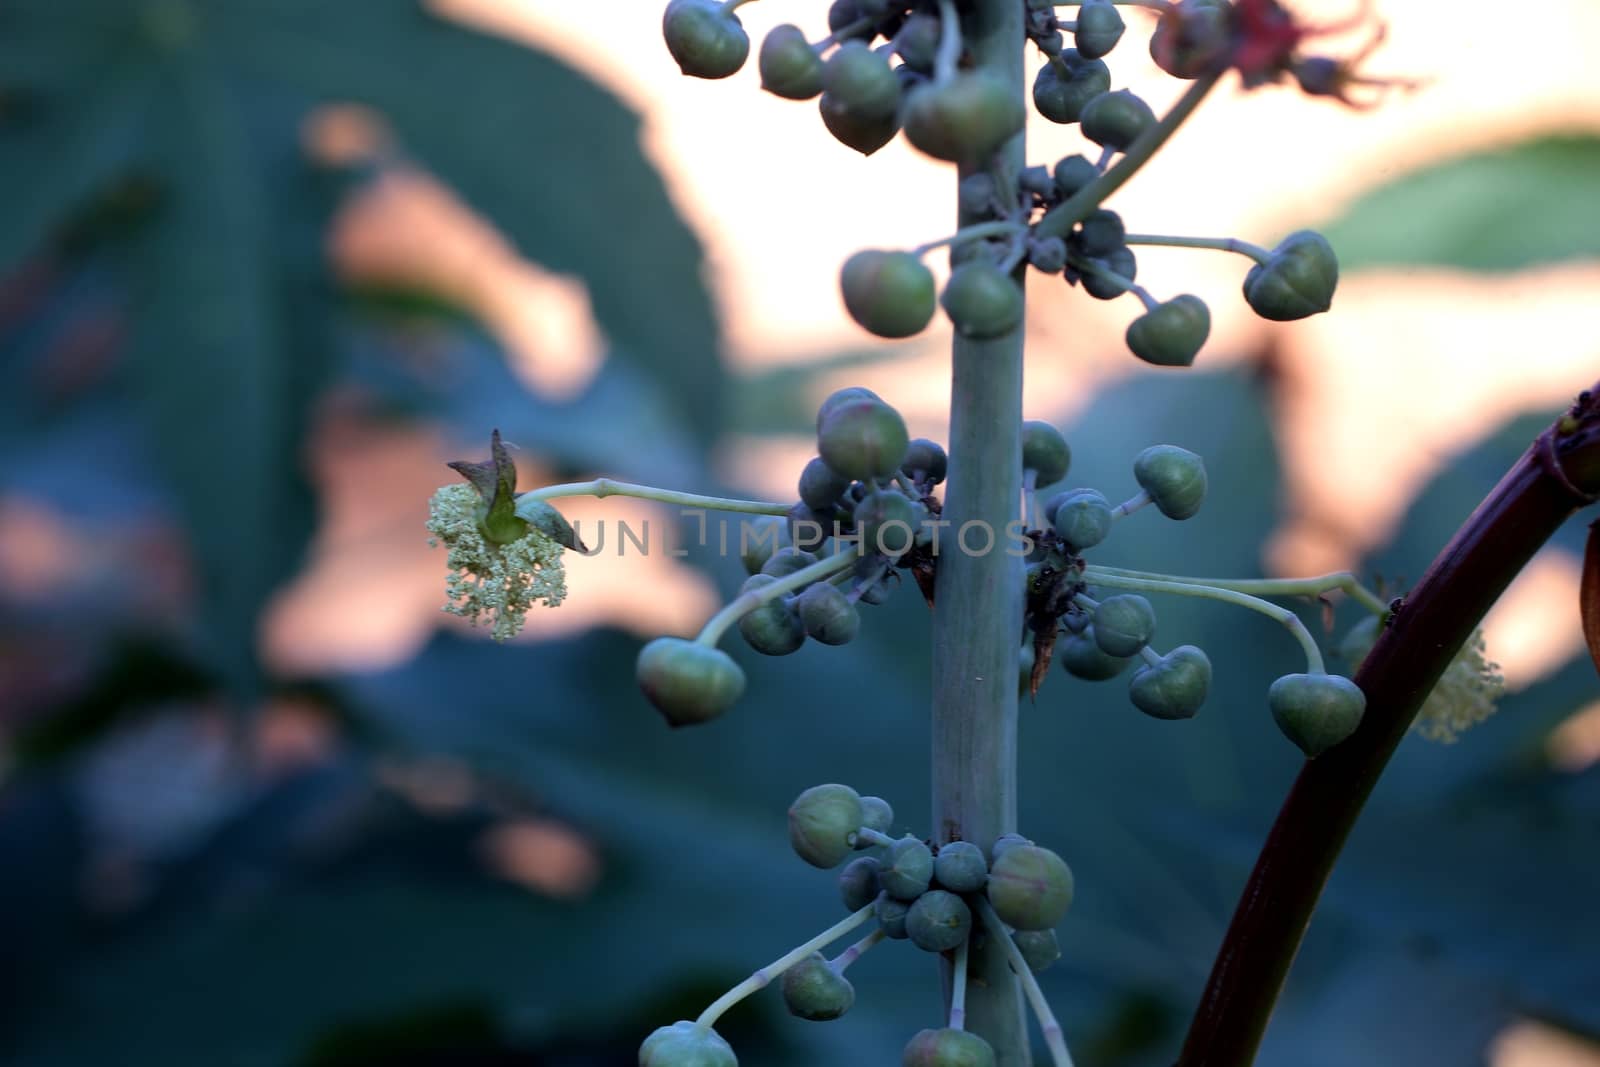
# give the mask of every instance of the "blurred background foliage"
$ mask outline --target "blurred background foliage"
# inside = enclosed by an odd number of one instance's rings
[[[0,1014],[0,1063],[23,1065],[631,1064],[641,1035],[684,1014],[839,913],[832,880],[788,855],[782,811],[804,785],[838,779],[892,800],[902,829],[920,831],[927,788],[927,610],[909,588],[872,614],[855,644],[766,661],[736,649],[751,686],[737,711],[705,729],[668,733],[633,689],[637,634],[605,626],[498,647],[447,627],[405,662],[376,671],[302,672],[263,655],[263,621],[339,505],[316,476],[352,432],[422,433],[476,454],[495,425],[547,476],[615,476],[716,492],[712,450],[728,434],[802,433],[840,370],[882,360],[874,349],[736,377],[724,365],[699,247],[640,148],[635,115],[552,57],[437,17],[409,0],[0,0]],[[1597,695],[1593,667],[1575,658],[1509,698],[1498,716],[1451,748],[1407,742],[1337,870],[1261,1057],[1265,1064],[1479,1063],[1493,1035],[1515,1018],[1600,1033],[1600,769],[1553,765],[1549,736]],[[1260,838],[1299,762],[1263,711],[1264,686],[1295,666],[1296,649],[1268,622],[1195,603],[1160,605],[1165,640],[1204,645],[1218,671],[1208,713],[1183,724],[1134,715],[1121,689],[1052,676],[1024,721],[1022,826],[1070,857],[1080,886],[1047,987],[1085,1067],[1168,1063]],[[1281,513],[1271,361],[1185,376],[1139,376],[1105,390],[1068,426],[1077,483],[1130,491],[1129,457],[1154,440],[1202,451],[1213,474],[1212,506],[1179,529],[1145,517],[1119,530],[1104,563],[1251,576]],[[1369,193],[1330,229],[1348,266],[1406,263],[1493,272],[1599,253],[1600,139],[1569,136],[1442,162]],[[539,389],[442,269],[385,274],[328,255],[341,222],[405,182],[446,190],[515,255],[583,285],[605,348],[598,374],[575,394]],[[930,961],[903,947],[874,953],[857,968],[858,1006],[829,1027],[789,1020],[769,995],[731,1013],[725,1030],[748,1064],[895,1063],[907,1033],[935,1022],[938,987]],[[1429,486],[1365,572],[1414,578],[1550,412],[1492,431]],[[737,562],[700,550],[692,559],[726,596],[742,577]],[[421,495],[390,512],[421,538]],[[1533,221],[1510,236],[1493,222],[1512,204]]]

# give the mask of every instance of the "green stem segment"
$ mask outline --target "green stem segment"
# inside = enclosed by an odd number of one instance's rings
[[[941,36],[935,59],[935,80],[939,83],[947,82],[954,76],[962,47],[962,38],[959,19],[954,0],[939,0],[941,23]]]
[[[967,987],[971,938],[970,934],[957,948],[953,966],[952,987],[948,1023],[950,1029],[960,1031],[965,1029]]]
[[[599,498],[621,496],[683,506],[728,512],[782,516],[788,513],[790,505],[771,502],[709,496],[663,489],[605,478],[584,482],[559,484],[519,494],[517,501],[540,501],[563,497],[584,496]]]
[[[1341,591],[1372,613],[1381,617],[1388,614],[1390,608],[1378,595],[1363,585],[1351,571],[1336,572],[1318,576],[1290,579],[1231,579],[1172,575],[1100,565],[1092,565],[1097,572],[1106,575],[1185,583],[1190,585],[1207,586],[1261,596],[1320,596],[1329,592]]]
[[[1023,224],[1006,220],[998,220],[979,223],[964,227],[948,237],[922,244],[911,250],[912,254],[920,257],[933,250],[946,245],[954,246],[976,240],[999,236],[1014,236],[1026,231],[1027,227]]]
[[[705,625],[697,638],[698,643],[713,647],[719,642],[723,634],[742,617],[772,600],[817,581],[826,579],[852,565],[858,554],[852,550],[846,550],[821,560],[773,582],[742,593],[711,618]]]
[[[724,1013],[740,1001],[763,988],[790,968],[868,921],[874,914],[875,904],[868,904],[838,923],[769,964],[759,969],[708,1006],[695,1021],[695,1025],[702,1028],[711,1028]]]
[[[932,742],[933,835],[938,843],[964,839],[987,851],[997,837],[1016,828],[1017,655],[1022,638],[1023,560],[1007,552],[1007,526],[1020,519],[1023,334],[1020,328],[1003,337],[980,342],[957,334],[953,347],[949,464],[942,518],[950,523],[951,536],[940,544],[933,615]],[[965,1025],[994,1048],[998,1067],[1031,1067],[1020,989],[1009,970],[1003,946],[993,938],[970,951]],[[1025,96],[1023,3],[1018,0],[971,0],[961,28],[973,66]],[[1015,177],[1025,164],[1021,133],[989,159],[961,167],[958,178],[981,172],[996,175],[1002,202],[1016,201]],[[985,221],[981,216],[959,214],[957,229]],[[949,962],[945,964],[946,991],[954,991]]]
[[[1154,234],[1128,234],[1123,238],[1127,245],[1147,245],[1223,251],[1244,255],[1265,266],[1271,262],[1272,252],[1254,244],[1233,238],[1212,238],[1173,236]]]
[[[991,936],[989,940],[999,942],[1005,953],[1009,966],[1020,981],[1026,996],[1037,1018],[1055,1067],[1073,1067],[1073,1062],[1065,1042],[1063,1032],[1051,1009],[1032,971],[1004,925],[986,898],[977,895],[974,899],[981,919]]]

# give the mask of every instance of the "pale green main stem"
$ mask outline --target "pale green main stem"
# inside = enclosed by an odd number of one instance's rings
[[[982,343],[956,336],[953,353],[949,467],[942,518],[951,522],[938,557],[933,632],[932,763],[933,831],[939,843],[962,838],[986,850],[1000,834],[1016,829],[1017,680],[1022,618],[1022,559],[1007,552],[1006,526],[1019,518],[1022,483],[1021,458],[1022,330]],[[994,1047],[998,1067],[1031,1067],[1023,1003],[1000,939],[990,938],[970,953],[964,1025]],[[974,0],[961,26],[975,64],[1003,79],[1025,100],[1022,0]],[[1021,134],[1003,149],[994,174],[1015,175],[1025,165]],[[963,167],[960,176],[991,168],[987,160],[979,167]],[[959,534],[969,523],[968,551],[963,551]],[[954,975],[945,963],[945,988],[949,996]],[[984,220],[962,216],[957,228]],[[1015,192],[1002,189],[1008,203]]]

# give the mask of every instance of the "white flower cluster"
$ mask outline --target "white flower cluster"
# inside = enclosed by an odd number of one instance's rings
[[[1497,702],[1504,692],[1504,679],[1498,672],[1499,665],[1486,659],[1484,638],[1481,630],[1475,630],[1453,659],[1424,703],[1413,725],[1417,733],[1430,740],[1449,744],[1457,740],[1460,733],[1486,719],[1496,710]]]
[[[485,616],[491,621],[493,638],[503,642],[519,632],[534,601],[557,607],[567,595],[561,545],[532,527],[518,540],[502,545],[485,540],[478,526],[479,491],[464,483],[439,488],[430,500],[427,528],[432,535],[430,545],[444,544],[448,549],[447,602],[441,610],[470,620],[475,625]]]

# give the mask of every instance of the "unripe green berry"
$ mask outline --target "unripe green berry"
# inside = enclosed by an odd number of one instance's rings
[[[799,595],[796,602],[797,611],[807,634],[814,639],[825,645],[843,645],[854,639],[859,630],[860,621],[857,609],[838,588],[825,581],[810,586]]]
[[[906,926],[907,915],[910,907],[909,903],[884,894],[878,898],[875,908],[875,916],[886,937],[893,939],[903,940],[909,938]]]
[[[925,1029],[916,1034],[907,1045],[903,1053],[902,1067],[996,1067],[996,1058],[993,1049],[986,1041],[969,1031],[949,1029]]]
[[[1146,664],[1135,673],[1130,683],[1130,699],[1137,708],[1153,717],[1168,720],[1190,718],[1200,709],[1208,692],[1212,672],[1209,658],[1198,647],[1185,645],[1176,649],[1161,658],[1157,664]]]
[[[1026,845],[1033,845],[1032,841],[1017,833],[1006,833],[997,838],[990,850],[989,858],[991,867],[1006,852],[1013,848]]]
[[[1063,199],[1069,198],[1098,177],[1100,173],[1093,163],[1080,153],[1059,160],[1053,170],[1053,180],[1058,196]]]
[[[639,1067],[737,1067],[737,1060],[730,1046],[711,1027],[702,1027],[692,1021],[684,1020],[656,1030],[642,1044],[639,1053]]]
[[[1078,633],[1066,635],[1056,648],[1056,658],[1067,672],[1078,678],[1091,681],[1104,681],[1115,677],[1124,671],[1132,659],[1115,657],[1106,653],[1097,642],[1091,625]]]
[[[1057,498],[1053,521],[1057,534],[1074,551],[1081,551],[1099,544],[1109,535],[1113,522],[1111,506],[1103,495],[1092,489],[1072,490],[1064,499]]]
[[[866,400],[882,402],[878,394],[866,388],[857,386],[849,386],[837,390],[829,394],[819,406],[816,419],[816,427],[819,433],[826,418],[837,408],[851,401]]]
[[[932,273],[919,258],[907,252],[864,250],[852,255],[841,268],[841,293],[847,310],[858,325],[876,335],[887,338],[901,338],[911,336],[926,328],[935,310],[936,288]]]
[[[1025,109],[1003,78],[981,71],[960,71],[945,81],[918,88],[909,95],[901,119],[908,140],[918,149],[935,158],[956,163],[982,161],[1022,129],[1026,119]]]
[[[784,656],[798,651],[804,644],[806,632],[792,604],[783,597],[778,597],[743,615],[737,623],[740,635],[753,650],[768,656]]]
[[[912,502],[900,492],[891,489],[873,491],[856,505],[853,515],[857,534],[864,551],[881,554],[893,558],[903,555],[913,547],[921,523]]]
[[[1366,707],[1366,695],[1352,680],[1338,675],[1301,673],[1281,676],[1268,689],[1268,704],[1279,729],[1310,758],[1314,758],[1352,735],[1359,725]]]
[[[779,516],[757,516],[740,527],[740,551],[741,561],[747,572],[752,575],[757,574],[776,551],[791,544],[787,521]]]
[[[1075,276],[1088,294],[1097,299],[1104,300],[1114,299],[1128,292],[1130,283],[1137,279],[1137,259],[1132,250],[1125,245],[1099,257],[1093,257],[1092,262],[1106,270],[1109,274],[1097,272],[1078,272],[1069,267],[1069,277]]]
[[[835,505],[851,484],[850,480],[830,469],[819,456],[809,461],[799,478],[798,485],[799,497],[808,507],[821,510]]]
[[[1198,455],[1175,445],[1154,445],[1143,450],[1135,459],[1133,467],[1136,480],[1162,514],[1174,520],[1188,519],[1198,512],[1205,498],[1208,482],[1203,459]]]
[[[762,566],[760,574],[776,579],[790,575],[818,562],[818,558],[812,552],[789,546],[775,551]],[[751,587],[747,581],[745,588]]]
[[[1042,165],[1024,167],[1017,175],[1017,182],[1019,190],[1042,199],[1049,199],[1054,195],[1055,189],[1054,182],[1049,169]]]
[[[853,860],[842,869],[838,877],[838,885],[842,902],[847,911],[855,912],[876,900],[881,892],[879,877],[880,864],[877,858],[863,855]]]
[[[873,552],[861,556],[852,567],[853,583],[852,590],[859,602],[875,606],[885,603],[890,599],[898,582],[898,574],[891,570],[885,570],[886,558]]]
[[[930,14],[913,14],[902,26],[895,36],[894,43],[895,50],[907,67],[920,73],[929,74],[933,72],[941,31],[940,19]]]
[[[1022,458],[1024,471],[1032,470],[1037,473],[1036,486],[1047,486],[1058,482],[1065,477],[1070,465],[1071,451],[1064,437],[1056,427],[1046,422],[1035,420],[1028,420],[1023,423],[1021,430]]]
[[[965,177],[958,183],[958,205],[961,211],[970,216],[993,216],[996,212],[996,202],[998,195],[993,177],[986,172],[976,172]]]
[[[861,800],[863,808],[862,827],[886,834],[892,827],[894,820],[894,813],[891,805],[881,797],[873,796],[862,796]],[[856,848],[872,847],[870,842],[863,841],[857,843]]]
[[[723,14],[723,5],[715,0],[671,0],[663,15],[663,35],[669,51],[684,74],[709,79],[725,78],[737,72],[748,57],[750,42],[739,18],[731,13]]]
[[[1064,269],[1068,260],[1068,249],[1065,241],[1057,237],[1048,237],[1041,239],[1029,239],[1027,247],[1028,262],[1031,266],[1045,273],[1053,274]]]
[[[1083,106],[1079,120],[1083,135],[1095,143],[1124,152],[1147,129],[1156,124],[1156,116],[1148,104],[1128,89],[1099,94]]]
[[[818,450],[825,463],[835,471],[853,480],[866,480],[891,477],[899,468],[908,450],[909,438],[903,419],[895,409],[880,401],[857,399],[835,406],[823,421],[818,434]]]
[[[861,825],[862,811],[861,799],[854,789],[841,784],[825,784],[811,787],[802,792],[788,810],[789,841],[797,854],[809,864],[824,869],[835,867],[852,852],[856,834]]]
[[[1105,257],[1126,246],[1126,229],[1119,214],[1108,209],[1097,209],[1084,218],[1074,235],[1074,251],[1085,257],[1095,259]]]
[[[983,261],[972,261],[963,264],[953,270],[940,297],[940,303],[958,332],[966,337],[977,340],[990,340],[1007,335],[1020,326],[1024,309],[1022,292],[1016,282],[996,265]]]
[[[931,952],[945,952],[954,949],[965,941],[971,929],[972,919],[969,907],[957,894],[940,889],[931,889],[918,897],[910,906],[906,920],[906,927],[909,939],[921,949]]]
[[[898,113],[883,115],[862,113],[840,98],[825,91],[819,99],[819,113],[827,130],[839,142],[865,155],[869,156],[893,140],[899,130]]]
[[[1146,598],[1137,594],[1122,594],[1105,598],[1094,611],[1091,629],[1097,644],[1108,655],[1114,657],[1129,657],[1134,655],[1149,642],[1155,630],[1156,620],[1153,608]]]
[[[1053,851],[1033,845],[1025,845],[1007,849],[993,863],[985,891],[989,901],[1002,921],[1018,930],[1040,930],[1053,928],[1059,923],[1071,903],[1074,887],[1072,874],[1066,863]]]
[[[841,45],[827,60],[822,70],[822,87],[831,98],[847,107],[856,115],[871,118],[892,117],[897,111],[900,100],[900,84],[886,59],[862,42],[850,41]]]
[[[955,841],[941,845],[935,858],[934,877],[941,887],[957,893],[975,892],[983,887],[988,878],[988,864],[982,850],[972,843],[964,841]]]
[[[1146,311],[1128,327],[1125,337],[1129,349],[1145,362],[1160,366],[1190,366],[1208,338],[1210,325],[1209,309],[1200,298],[1190,294],[1183,294]]]
[[[854,1003],[855,995],[852,985],[844,976],[833,968],[819,951],[784,971],[781,983],[782,995],[788,1011],[796,1017],[813,1021],[831,1021],[844,1015]]]
[[[802,501],[792,505],[785,516],[788,527],[789,537],[793,547],[803,552],[813,553],[821,549],[831,535],[834,528],[843,518],[843,513],[836,505],[820,509],[811,508]]]
[[[726,654],[715,648],[674,637],[662,637],[652,641],[641,650],[636,663],[637,681],[649,701],[673,727],[708,721],[719,716],[736,702],[745,689],[745,672]]]
[[[810,100],[822,91],[822,60],[807,41],[803,30],[791,24],[782,24],[773,28],[764,39],[758,55],[758,65],[764,89],[780,97],[795,100]]]
[[[948,465],[948,458],[944,449],[937,443],[925,438],[917,438],[910,441],[906,456],[901,465],[901,471],[914,479],[924,479],[933,484],[939,484],[945,479]]]
[[[862,20],[865,14],[858,0],[833,0],[828,13],[829,32],[841,35],[840,40],[857,40],[869,43],[877,34],[871,25],[845,35],[845,29]]]
[[[1012,935],[1013,940],[1031,971],[1038,972],[1048,969],[1061,955],[1056,932],[1052,930],[1018,931]]]
[[[1037,111],[1051,122],[1067,124],[1079,121],[1086,104],[1110,90],[1111,79],[1109,68],[1102,60],[1084,57],[1075,49],[1065,49],[1058,60],[1053,59],[1040,68],[1032,85],[1032,98]]]
[[[928,845],[908,835],[895,842],[888,850],[887,856],[881,861],[880,883],[887,894],[895,899],[912,901],[928,890],[933,874],[933,857]]]
[[[1225,60],[1230,44],[1230,9],[1225,0],[1181,0],[1177,4],[1163,12],[1152,35],[1149,48],[1152,58],[1161,69],[1172,76],[1188,80],[1197,78]]]
[[[1243,290],[1247,303],[1260,316],[1271,321],[1295,321],[1330,309],[1338,279],[1338,262],[1332,247],[1322,235],[1306,229],[1290,235],[1274,249],[1270,263],[1253,265],[1245,280]]]
[[[1120,40],[1126,27],[1123,18],[1109,0],[1084,0],[1079,9],[1074,36],[1074,43],[1079,54],[1090,59],[1096,59],[1110,53]]]

